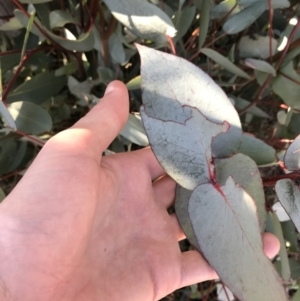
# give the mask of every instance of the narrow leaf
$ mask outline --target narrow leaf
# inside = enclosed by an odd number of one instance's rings
[[[17,129],[28,134],[39,134],[51,130],[52,126],[52,121],[50,116],[47,111],[33,103],[21,101],[15,102],[9,105],[8,109],[14,120],[17,126]]]
[[[275,162],[277,161],[275,149],[267,144],[261,140],[256,138],[253,136],[246,133],[245,132],[242,136],[242,141],[240,146],[238,150],[239,153],[243,153],[251,158],[255,161],[257,165],[263,165]]]
[[[217,63],[223,67],[227,70],[236,75],[244,78],[249,79],[251,78],[248,74],[238,67],[231,62],[226,58],[214,50],[207,48],[203,48],[202,47],[201,52]]]
[[[119,63],[120,65],[124,65],[126,62],[126,57],[123,45],[116,33],[113,33],[110,37],[108,42],[109,46],[110,53],[111,57],[115,60],[115,62]]]
[[[188,116],[184,112],[182,106],[190,106],[196,108],[207,118],[211,121],[220,124],[226,120],[230,125],[230,129],[225,133],[220,135],[214,139],[212,146],[213,155],[217,157],[224,157],[235,153],[239,146],[242,132],[239,117],[236,111],[227,96],[217,84],[205,73],[193,64],[181,58],[142,46],[136,45],[139,51],[142,60],[141,69],[141,73],[143,93],[143,103],[145,107],[145,113],[150,117],[156,118],[165,121],[172,121],[182,123],[186,121]],[[181,114],[178,113],[181,109]]]
[[[267,73],[271,74],[274,78],[276,75],[276,71],[273,66],[268,63],[265,61],[254,59],[249,58],[245,60],[245,64],[249,67],[253,69],[261,71]]]
[[[210,8],[211,8],[209,0],[202,0],[202,6],[200,18],[200,26],[199,30],[200,30],[198,45],[198,49],[200,50],[204,44],[204,43],[206,39],[209,27],[210,17]]]
[[[264,254],[255,204],[253,200],[239,185],[235,184],[231,176],[223,187],[217,188],[211,184],[207,184],[199,185],[193,192],[190,198],[188,208],[190,218],[200,249],[207,260],[216,271],[222,280],[238,299],[245,301],[261,300],[268,301],[283,301],[288,299],[282,286],[279,278],[270,261]]]
[[[129,29],[136,35],[142,38],[152,40],[158,43],[163,43],[167,41],[165,34],[171,37],[175,36],[176,31],[173,24],[171,19],[158,7],[146,1],[142,0],[128,0],[124,1],[114,0],[106,0],[104,1],[116,19],[119,21]]]
[[[152,149],[155,154],[157,159],[164,169],[178,184],[187,189],[191,190],[201,183],[205,183],[210,182],[210,163],[212,159],[211,149],[212,139],[219,134],[228,130],[228,124],[225,123],[221,125],[212,122],[206,119],[197,109],[188,106],[178,109],[178,115],[182,114],[181,109],[184,111],[186,118],[181,124],[179,121],[165,121],[148,116],[143,106],[141,109],[141,115],[150,143]]]
[[[181,11],[179,19],[176,25],[177,33],[173,40],[177,41],[180,40],[186,33],[190,27],[194,19],[196,10],[195,6],[187,6]]]
[[[225,185],[227,179],[231,176],[235,182],[241,186],[252,198],[255,201],[257,209],[261,232],[264,232],[265,228],[266,220],[265,198],[264,193],[262,180],[257,166],[253,160],[247,156],[241,154],[237,154],[229,158],[223,159],[216,159],[215,162],[217,181],[221,186]]]

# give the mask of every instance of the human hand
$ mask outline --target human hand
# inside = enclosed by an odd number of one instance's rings
[[[106,94],[99,104],[71,128],[56,135],[44,147],[21,181],[0,206],[0,283],[4,297],[0,300],[45,301],[125,300],[136,301],[150,301],[157,300],[178,288],[202,281],[217,278],[216,274],[197,251],[180,252],[178,241],[184,237],[175,215],[168,215],[167,208],[174,202],[175,183],[165,174],[149,148],[133,152],[101,157],[102,153],[120,131],[127,120],[128,112],[128,94],[125,86],[120,82],[115,81],[108,86]],[[272,234],[265,234],[263,238],[265,254],[272,258],[279,250],[279,242]]]

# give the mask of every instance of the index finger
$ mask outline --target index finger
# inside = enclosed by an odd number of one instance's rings
[[[108,86],[104,96],[96,106],[85,116],[78,121],[71,129],[79,129],[88,134],[85,138],[93,155],[99,160],[103,151],[105,150],[122,129],[126,122],[128,117],[129,107],[128,91],[125,85],[119,81],[113,81]]]

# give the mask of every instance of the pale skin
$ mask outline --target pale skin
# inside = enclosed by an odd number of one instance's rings
[[[185,238],[175,215],[169,215],[167,209],[174,203],[175,183],[164,172],[156,160],[150,148],[132,152],[103,157],[101,155],[124,126],[128,115],[128,92],[121,82],[115,81],[110,84],[102,101],[71,128],[58,134],[47,143],[18,185],[0,206],[0,299],[7,301],[19,300],[26,301],[91,301],[95,300],[152,301],[160,299],[178,288],[214,278],[218,276],[197,251],[180,252],[178,241]],[[264,234],[263,239],[264,251],[269,258],[275,256],[279,249],[278,239],[270,234]]]

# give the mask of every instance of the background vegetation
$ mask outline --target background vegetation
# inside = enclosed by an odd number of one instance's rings
[[[240,115],[243,129],[261,140],[256,140],[244,147],[259,166],[264,182],[267,208],[269,212],[267,229],[279,237],[282,247],[279,255],[274,262],[293,301],[300,300],[299,280],[300,270],[298,234],[292,222],[273,211],[280,212],[273,187],[277,179],[287,176],[281,157],[289,145],[300,132],[300,80],[299,69],[300,47],[300,3],[296,0],[227,0],[222,2],[217,0],[153,0],[149,1],[168,16],[174,25],[165,27],[170,37],[161,39],[160,25],[154,17],[149,21],[153,26],[157,25],[157,35],[151,36],[128,27],[114,12],[112,1],[85,0],[1,0],[0,5],[0,55],[2,84],[0,88],[2,95],[0,110],[2,118],[0,133],[0,171],[1,199],[12,190],[46,141],[58,132],[69,127],[100,101],[106,86],[112,79],[119,79],[128,85],[130,96],[130,116],[125,128],[110,146],[106,153],[131,151],[146,146],[148,142],[138,113],[141,103],[140,74],[140,59],[133,43],[137,42],[187,59],[209,74],[223,89],[231,99]],[[218,292],[223,289],[222,283],[211,281],[178,290],[164,300],[219,300],[230,300],[230,293],[226,292],[222,298]],[[182,250],[188,250],[191,246],[185,241],[181,243]],[[296,172],[288,176],[297,182],[300,178]],[[176,27],[177,33],[171,30]]]

